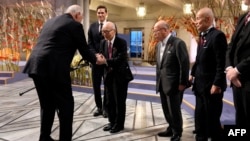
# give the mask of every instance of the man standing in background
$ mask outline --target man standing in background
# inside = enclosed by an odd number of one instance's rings
[[[179,38],[171,36],[170,27],[166,21],[160,20],[154,26],[153,30],[154,36],[159,42],[156,47],[157,47],[157,51],[156,80],[156,92],[159,92],[164,115],[166,120],[169,124],[169,127],[165,131],[158,133],[158,136],[163,137],[171,137],[171,141],[179,141],[182,135],[183,129],[183,122],[181,110],[181,105],[184,91],[187,86],[189,71],[189,58],[185,42]]]
[[[99,5],[96,10],[97,14],[98,21],[95,22],[90,25],[88,32],[88,44],[90,48],[94,53],[98,53],[100,48],[100,41],[104,38],[101,31],[102,29],[102,27],[106,21],[107,15],[107,9],[105,6],[101,5]],[[101,87],[101,83],[103,78],[104,72],[104,67],[105,66],[101,65],[92,64],[92,78],[93,86],[95,101],[97,109],[94,113],[93,116],[97,116],[102,115],[106,118],[107,117],[106,106],[106,100],[105,91],[104,93],[104,97],[102,101]]]
[[[227,79],[231,81],[231,85],[233,92],[235,111],[236,109],[236,125],[240,128],[245,128],[247,129],[248,139],[249,141],[250,125],[250,36],[250,11],[248,11],[248,12],[240,16],[234,33],[232,37],[231,41],[228,47],[228,50],[226,60],[226,73]],[[244,4],[250,6],[250,0],[243,0]]]

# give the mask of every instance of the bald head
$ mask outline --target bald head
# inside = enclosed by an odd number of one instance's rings
[[[169,34],[170,33],[169,26],[167,22],[163,20],[159,20],[159,21],[155,23],[153,30],[154,34],[154,38],[159,41],[163,41]]]
[[[162,20],[159,20],[154,26],[154,28],[163,28],[168,29],[169,27],[169,26],[166,21]]]
[[[105,23],[102,28],[102,33],[105,39],[111,41],[114,37],[115,36],[117,31],[116,30],[116,25],[112,22],[109,21]]]
[[[214,22],[213,24],[214,20],[214,16],[213,12],[210,8],[206,7],[201,9],[196,13],[196,19],[195,23],[198,30],[202,32],[202,31],[206,31],[210,26],[213,26]]]
[[[115,29],[113,30],[117,29],[115,28],[115,24],[112,22],[108,21],[103,25],[103,28]]]
[[[212,23],[214,18],[214,15],[212,9],[211,9],[207,7],[200,9],[197,14],[202,15],[200,16],[204,17],[211,19],[208,21]]]

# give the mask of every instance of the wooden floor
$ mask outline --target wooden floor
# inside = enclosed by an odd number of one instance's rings
[[[102,131],[103,128],[108,122],[107,118],[99,117],[93,117],[93,113],[96,109],[93,94],[73,91],[73,93],[75,100],[75,107],[73,129],[73,140],[76,141],[163,141],[167,141],[171,138],[163,137],[158,137],[157,133],[166,129],[167,124],[163,116],[162,108],[160,103],[139,100],[127,99],[127,107],[125,127],[124,131],[114,134]],[[34,89],[28,92],[24,96],[19,96],[19,93],[33,87],[33,82],[28,78],[21,81],[5,85],[0,85],[0,141],[37,141],[39,136],[40,122],[40,108],[38,98]],[[194,137],[192,133],[193,128],[193,116],[189,114],[183,109],[182,110],[184,123],[183,127],[184,129],[182,137],[182,141],[194,141]],[[54,139],[58,139],[59,127],[58,118],[55,117],[52,136]]]

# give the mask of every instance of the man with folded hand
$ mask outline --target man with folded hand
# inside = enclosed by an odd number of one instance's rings
[[[226,60],[226,74],[227,78],[231,83],[232,91],[233,89],[234,104],[236,112],[236,125],[240,128],[247,128],[247,133],[250,138],[249,132],[250,133],[250,80],[250,37],[249,39],[250,31],[250,10],[239,17],[235,31],[233,35],[229,44],[228,49]],[[243,0],[243,1],[246,5],[250,6],[250,0]],[[247,139],[250,140],[249,138]]]
[[[158,133],[158,136],[163,137],[171,137],[171,141],[180,141],[182,135],[183,129],[183,122],[181,110],[181,105],[184,91],[187,86],[188,81],[189,69],[189,58],[188,53],[185,42],[179,38],[172,35],[170,29],[169,24],[163,20],[159,20],[154,26],[153,31],[154,37],[160,42],[156,45],[157,49],[157,54],[156,77],[156,92],[160,94],[161,102],[164,116],[169,125],[165,131]]]
[[[225,65],[225,59],[227,46],[227,42],[225,34],[221,31],[215,28],[213,23],[214,19],[214,15],[212,9],[205,7],[196,12],[196,17],[195,24],[200,34],[200,39],[198,43],[197,54],[195,62],[192,68],[190,78],[190,82],[194,80],[193,89],[195,96],[196,100],[195,113],[195,123],[196,141],[207,141],[210,137],[212,141],[222,141],[222,129],[220,119],[222,113],[223,103],[222,99],[226,88],[226,79],[224,71]]]

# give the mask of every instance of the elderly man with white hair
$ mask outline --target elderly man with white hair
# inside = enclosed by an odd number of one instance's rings
[[[72,141],[72,127],[74,107],[74,99],[72,95],[72,91],[70,73],[70,64],[77,49],[84,59],[92,63],[100,64],[105,62],[100,55],[92,53],[88,48],[83,29],[81,22],[83,18],[83,10],[80,6],[76,5],[72,5],[66,10],[65,14],[56,17],[48,20],[44,25],[42,29],[36,45],[32,51],[31,55],[24,68],[23,72],[28,74],[33,80],[37,91],[40,104],[41,108],[41,125],[40,136],[39,141],[53,141],[50,135],[52,126],[54,121],[55,112],[58,111],[58,115],[60,124],[60,134],[59,141]]]

